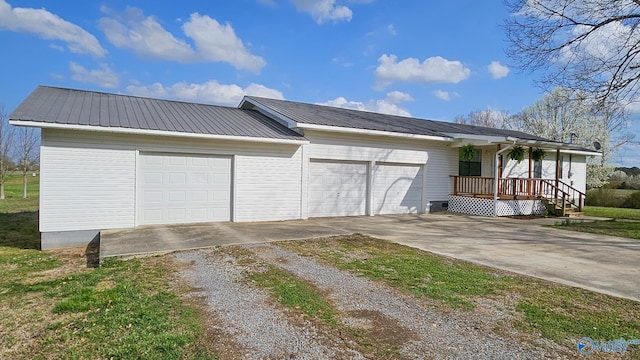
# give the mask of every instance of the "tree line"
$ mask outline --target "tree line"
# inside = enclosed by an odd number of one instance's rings
[[[23,184],[23,198],[27,198],[27,192],[28,174],[38,167],[39,161],[39,133],[37,129],[24,127],[17,128],[9,124],[8,119],[8,114],[3,105],[0,105],[0,200],[5,199],[5,184],[9,175],[18,172],[22,174]]]

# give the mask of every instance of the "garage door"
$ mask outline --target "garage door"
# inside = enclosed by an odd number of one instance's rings
[[[168,224],[225,221],[230,221],[231,185],[231,157],[226,157],[174,154],[163,154],[141,153],[139,159],[138,188],[138,224]]]
[[[365,215],[366,209],[367,179],[367,163],[310,161],[309,194],[309,217],[347,216]]]
[[[394,214],[417,213],[421,206],[422,202],[422,189],[423,175],[422,166],[415,165],[387,164],[377,164],[374,170],[373,187],[373,210],[375,214]]]

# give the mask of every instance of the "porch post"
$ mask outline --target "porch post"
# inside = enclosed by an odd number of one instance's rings
[[[556,155],[555,180],[555,192],[554,196],[556,200],[558,197],[558,189],[560,176],[559,171],[560,173],[560,151],[559,147],[556,151]]]
[[[529,147],[528,158],[528,173],[527,188],[528,196],[530,197],[532,193],[532,177],[533,179],[532,172],[533,168],[532,155],[533,151],[532,147]]]
[[[500,154],[509,149],[513,147],[516,143],[515,139],[514,142],[503,149],[502,150],[500,144],[497,145],[497,149],[494,162],[496,165],[494,173],[494,196],[493,200],[494,210],[494,217],[497,216],[497,209],[499,189],[499,181],[502,175],[501,170],[500,158]]]
[[[497,185],[498,193],[498,195],[501,191],[501,184],[498,180],[502,178],[502,160],[500,156],[496,156],[496,162],[497,171],[496,169],[497,177],[495,180]],[[497,144],[497,148],[496,153],[499,154],[501,149],[501,144]]]

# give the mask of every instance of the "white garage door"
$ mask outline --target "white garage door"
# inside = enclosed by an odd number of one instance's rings
[[[374,170],[373,187],[373,202],[374,206],[373,210],[375,214],[394,214],[417,213],[421,206],[422,202],[422,189],[423,175],[422,166],[415,165],[393,164],[377,164]]]
[[[366,210],[367,176],[367,163],[310,161],[309,192],[309,217],[347,216],[365,215]]]
[[[231,185],[231,157],[172,154],[161,154],[141,153],[139,158],[138,189],[138,224],[167,224],[224,221],[230,221]]]

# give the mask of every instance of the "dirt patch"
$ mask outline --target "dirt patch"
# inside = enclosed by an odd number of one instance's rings
[[[369,338],[386,347],[395,348],[400,347],[404,344],[410,341],[418,340],[418,336],[413,332],[402,326],[398,320],[390,318],[379,311],[371,310],[356,310],[347,312],[344,318],[345,322]]]

